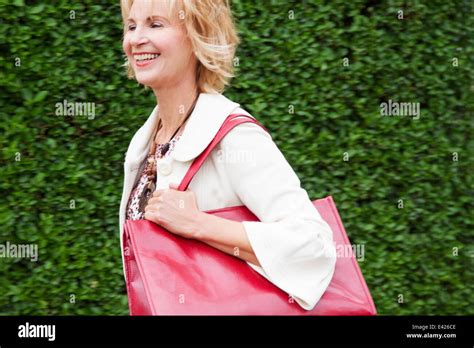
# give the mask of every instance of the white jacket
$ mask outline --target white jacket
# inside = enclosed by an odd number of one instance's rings
[[[189,184],[189,189],[195,193],[199,210],[203,211],[239,205],[245,205],[259,218],[260,222],[242,222],[261,268],[248,262],[248,265],[295,299],[300,306],[308,310],[313,308],[325,291],[331,280],[335,269],[336,255],[331,229],[311,203],[306,191],[300,187],[299,179],[268,133],[259,126],[251,123],[244,123],[234,128],[215,148]],[[167,188],[170,182],[179,184],[193,161],[209,144],[228,115],[232,113],[248,113],[223,95],[201,93],[183,132],[168,160],[172,170],[157,175],[156,189]],[[157,115],[157,106],[148,119],[131,140],[125,159],[124,167],[125,171],[123,192],[120,208],[120,238],[121,246],[126,205],[135,182],[138,178],[140,166],[148,152]]]

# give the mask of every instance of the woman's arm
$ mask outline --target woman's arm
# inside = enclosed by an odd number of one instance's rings
[[[307,310],[314,308],[332,279],[336,262],[336,251],[333,242],[332,230],[313,205],[307,193],[301,186],[300,180],[269,134],[260,127],[252,123],[245,123],[235,127],[219,142],[220,150],[230,154],[246,154],[245,161],[223,160],[217,157],[213,166],[223,168],[228,183],[241,202],[257,217],[259,221],[242,221],[249,242],[261,266],[253,268],[275,285],[293,297],[300,306]]]
[[[251,246],[244,227],[242,223],[222,218],[202,212],[201,211],[196,220],[196,224],[194,228],[194,238],[206,243],[226,253],[258,266],[261,266]]]
[[[177,191],[178,184],[170,184],[170,189],[163,190],[156,190],[145,209],[145,219],[152,221],[162,226],[171,232],[182,236],[186,238],[197,239],[218,249],[226,253],[239,258],[260,267],[260,264],[252,248],[244,227],[242,223],[229,220],[198,211],[195,194],[191,191]]]
[[[257,217],[259,221],[234,222],[199,211],[195,195],[191,190],[177,191],[178,184],[170,184],[170,189],[156,190],[145,209],[145,218],[162,226],[171,232],[185,237],[198,239],[223,251],[247,261],[259,273],[281,289],[291,295],[301,307],[308,310],[314,308],[328,286],[334,273],[336,261],[336,252],[330,227],[322,218],[311,202],[306,191],[302,188],[298,177],[269,135],[256,124],[241,124],[229,132],[221,141],[220,146],[231,154],[242,153],[250,154],[251,162],[216,160],[215,166],[220,167],[225,173],[230,186],[245,206]]]

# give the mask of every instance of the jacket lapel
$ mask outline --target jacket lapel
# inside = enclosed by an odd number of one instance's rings
[[[201,93],[199,97],[194,110],[189,119],[180,139],[176,144],[174,149],[170,156],[172,160],[180,162],[173,176],[176,183],[180,183],[189,168],[192,160],[202,153],[214,137],[226,118],[239,107],[238,103],[233,102],[221,94],[211,94]],[[124,169],[124,184],[120,208],[120,236],[122,244],[122,238],[123,226],[125,218],[125,210],[133,187],[138,175],[138,171],[148,152],[151,144],[151,139],[158,120],[158,106],[156,106],[145,123],[136,133],[131,141],[125,158]]]
[[[198,101],[192,114],[189,119],[180,139],[177,143],[174,150],[171,155],[175,161],[185,162],[192,160],[202,153],[212,140],[228,115],[240,106],[239,105],[220,94],[206,94],[202,93],[199,97]]]
[[[205,150],[205,149],[212,140],[226,118],[230,114],[238,108],[239,104],[232,101],[221,94],[213,94],[201,93],[196,104],[195,108],[188,121],[179,140],[170,156],[174,160],[180,162],[187,162],[192,160]],[[124,185],[121,206],[121,215],[124,215],[125,208],[134,184],[136,180],[141,163],[143,162],[149,150],[154,130],[158,120],[158,106],[156,106],[145,123],[135,134],[130,143],[125,159],[124,170]],[[181,182],[190,164],[185,165],[177,166],[177,172],[173,176],[177,183]]]
[[[199,155],[207,146],[212,140],[228,115],[238,108],[239,104],[232,101],[220,94],[211,94],[201,93],[196,104],[195,108],[188,121],[184,130],[171,155],[174,160],[182,162],[190,161]],[[132,139],[125,160],[125,164],[126,168],[133,169],[138,168],[148,153],[154,128],[157,122],[158,112],[158,106],[156,106],[145,123],[139,130]]]
[[[132,139],[129,146],[125,160],[125,167],[131,169],[139,167],[148,153],[150,145],[150,141],[157,121],[158,111],[158,106],[156,106],[149,117],[145,123],[136,133]]]

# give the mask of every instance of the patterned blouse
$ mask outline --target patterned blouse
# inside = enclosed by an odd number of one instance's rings
[[[139,211],[139,200],[145,187],[147,180],[146,170],[151,164],[147,161],[148,155],[145,159],[145,164],[139,179],[136,185],[132,191],[127,205],[126,214],[126,220],[144,220],[144,213]],[[170,146],[164,157],[168,157],[172,152],[174,148],[176,143],[179,140],[180,136],[179,134],[170,141]],[[154,155],[156,160],[162,158],[161,151],[165,144],[158,144]],[[158,171],[156,175],[160,175]]]

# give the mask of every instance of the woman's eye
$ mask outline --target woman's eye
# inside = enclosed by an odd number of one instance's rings
[[[160,23],[152,23],[151,26],[153,28],[160,28],[164,26]],[[132,24],[127,27],[128,31],[132,31],[136,29],[136,25],[134,24]]]

